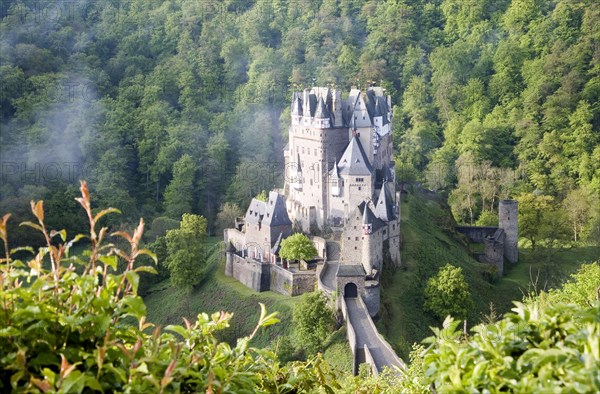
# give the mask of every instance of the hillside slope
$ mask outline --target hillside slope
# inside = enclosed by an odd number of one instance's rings
[[[534,287],[535,278],[539,277],[537,288],[554,286],[584,263],[597,259],[599,254],[598,248],[581,248],[557,251],[544,251],[533,252],[528,249],[520,249],[519,263],[512,267],[505,263],[505,276],[496,280],[491,280],[487,266],[474,259],[463,236],[454,231],[455,223],[448,207],[439,199],[415,190],[401,197],[402,228],[402,267],[394,272],[388,270],[383,276],[381,318],[377,325],[403,358],[407,357],[411,343],[418,342],[431,334],[430,326],[438,326],[441,322],[423,310],[425,284],[429,278],[437,273],[438,269],[448,263],[462,268],[469,285],[474,304],[468,318],[468,325],[478,324],[485,314],[490,314],[490,302],[494,305],[495,313],[500,314],[511,310],[513,300],[519,300]]]
[[[228,341],[233,341],[237,338],[250,334],[258,322],[260,311],[259,303],[264,303],[269,312],[279,312],[280,323],[260,331],[253,341],[253,346],[262,347],[269,345],[271,341],[281,335],[289,334],[291,330],[293,305],[299,301],[299,297],[289,297],[270,292],[257,293],[245,287],[234,279],[224,275],[224,261],[214,267],[215,268],[189,296],[174,288],[168,279],[152,287],[145,298],[148,312],[148,320],[162,325],[173,324],[181,324],[182,317],[193,318],[200,312],[212,313],[220,311],[233,312],[232,326],[225,330],[221,339]]]

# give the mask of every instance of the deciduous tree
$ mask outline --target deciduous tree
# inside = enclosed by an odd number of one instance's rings
[[[316,257],[319,254],[313,244],[307,236],[301,233],[297,233],[284,239],[281,243],[280,257],[287,260],[310,260]]]
[[[438,274],[428,280],[425,290],[425,309],[434,313],[437,317],[442,318],[450,315],[459,319],[465,319],[470,309],[473,305],[468,285],[460,267],[455,267],[450,264],[448,264],[439,270]]]
[[[168,256],[166,261],[166,265],[170,272],[171,280],[174,286],[188,291],[202,279],[205,273],[206,262],[205,247],[205,241],[207,226],[207,220],[202,216],[190,214],[184,214],[180,224],[180,228],[167,231],[166,235]]]

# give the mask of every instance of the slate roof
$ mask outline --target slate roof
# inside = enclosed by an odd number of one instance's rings
[[[253,198],[247,211],[245,217],[245,222],[252,224],[260,224],[266,211],[266,203],[255,198]]]
[[[302,101],[301,94],[298,92],[294,92],[293,96],[292,107],[292,114],[301,115],[303,114]]]
[[[269,198],[266,204],[266,214],[263,220],[265,225],[273,227],[275,226],[292,225],[287,212],[283,196],[276,192],[272,191],[269,194]]]
[[[358,208],[362,217],[362,225],[371,224],[372,226],[372,233],[374,233],[380,229],[385,226],[385,223],[375,215],[367,203],[364,201],[359,204]]]
[[[334,164],[332,170],[330,170],[329,174],[331,179],[333,179],[337,180],[339,177],[339,170],[337,164],[337,162],[334,162]]]
[[[314,117],[316,118],[323,119],[329,119],[330,117],[330,113],[325,104],[322,97],[321,96],[318,100],[318,104],[315,113]]]
[[[384,182],[381,189],[375,211],[375,215],[382,220],[386,222],[396,219],[396,215],[394,214],[393,203],[393,199],[390,195],[390,193],[387,186],[387,182]]]
[[[347,147],[339,161],[338,167],[340,175],[349,175],[358,176],[362,175],[369,176],[373,175],[373,168],[367,158],[364,150],[358,138],[354,136]]]
[[[356,277],[365,276],[365,272],[363,266],[360,264],[340,264],[337,271],[336,276],[339,277]]]

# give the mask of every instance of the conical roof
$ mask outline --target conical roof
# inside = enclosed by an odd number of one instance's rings
[[[297,115],[302,115],[303,113],[302,100],[299,92],[294,92],[294,95],[292,105],[292,114]]]
[[[355,135],[348,145],[338,163],[339,171],[340,175],[349,175],[358,176],[362,175],[369,176],[373,174],[373,169],[366,156],[365,152],[359,139]]]
[[[329,119],[330,117],[330,113],[325,104],[322,97],[319,97],[317,106],[314,118],[325,119]]]
[[[375,211],[375,215],[382,220],[388,222],[396,218],[393,208],[393,200],[389,194],[386,181],[384,182],[381,189]]]

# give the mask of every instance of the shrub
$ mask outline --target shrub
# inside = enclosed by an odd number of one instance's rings
[[[49,230],[45,227],[43,201],[32,202],[31,207],[37,222],[23,223],[41,232],[47,244],[35,251],[31,248],[9,249],[6,227],[10,215],[5,215],[0,223],[0,236],[5,246],[5,257],[1,260],[0,341],[0,391],[35,392],[129,392],[136,393],[165,392],[303,392],[321,387],[329,392],[337,383],[320,355],[302,363],[281,364],[271,351],[252,348],[248,345],[259,329],[277,322],[276,314],[268,314],[262,304],[258,326],[250,336],[239,339],[235,348],[216,340],[214,333],[229,326],[231,314],[222,312],[209,315],[201,312],[194,323],[184,319],[185,326],[174,325],[161,329],[146,321],[146,310],[143,300],[137,294],[140,272],[154,272],[153,267],[137,266],[136,258],[152,253],[138,247],[145,226],[142,220],[132,234],[117,232],[110,237],[123,237],[129,245],[128,252],[106,242],[109,237],[106,228],[96,229],[97,222],[103,216],[117,210],[109,209],[93,214],[86,183],[82,182],[79,202],[85,210],[90,224],[89,236],[78,235],[68,242],[66,231]],[[78,257],[70,255],[71,246],[83,237],[90,241],[90,248]],[[15,252],[26,250],[35,255],[25,262],[12,257]],[[120,260],[124,261],[125,268],[118,272]]]

